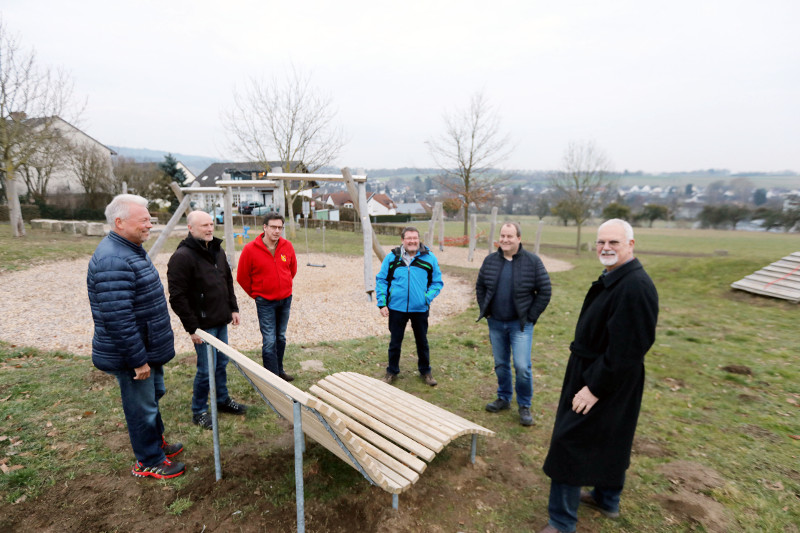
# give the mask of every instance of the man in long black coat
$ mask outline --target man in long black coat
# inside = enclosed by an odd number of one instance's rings
[[[611,518],[619,517],[619,500],[628,466],[641,403],[645,377],[644,357],[654,342],[658,311],[658,295],[654,284],[633,253],[634,243],[633,230],[627,222],[614,218],[598,227],[596,252],[606,270],[588,291],[579,317],[563,384],[549,450],[543,469],[552,480],[548,509],[550,521],[541,533],[572,533],[576,529],[578,507],[581,502]],[[583,486],[595,487],[592,491],[580,491]]]

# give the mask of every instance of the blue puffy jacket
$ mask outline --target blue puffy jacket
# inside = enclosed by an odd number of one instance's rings
[[[376,284],[377,304],[379,308],[388,306],[390,310],[406,312],[423,312],[428,311],[431,303],[441,290],[443,286],[441,275],[437,260],[428,247],[422,245],[409,266],[405,265],[402,259],[400,247],[395,248],[385,257],[380,270],[376,277]]]
[[[138,368],[146,364],[163,365],[174,357],[174,339],[164,291],[158,272],[142,246],[132,243],[112,231],[98,246],[89,264],[87,276],[88,295],[95,327],[92,348],[92,361],[97,368],[104,371],[114,371]]]

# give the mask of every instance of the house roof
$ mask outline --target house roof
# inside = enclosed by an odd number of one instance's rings
[[[41,125],[45,125],[48,121],[57,120],[83,136],[109,151],[111,156],[118,155],[117,152],[101,143],[80,129],[55,114],[54,116],[48,117],[37,117],[25,120],[25,122],[34,127]]]
[[[396,204],[393,202],[389,196],[383,193],[375,193],[367,200],[372,199],[379,203],[388,209],[392,209],[396,208]]]
[[[412,203],[403,203],[397,204],[397,214],[426,214],[430,212],[430,206],[425,202],[414,202]]]
[[[350,194],[346,191],[333,192],[335,193],[326,194],[322,196],[322,201],[327,202],[330,198],[334,205],[338,207],[342,206],[346,203],[350,203],[353,204]]]
[[[264,165],[258,162],[219,162],[212,164],[198,175],[196,181],[200,186],[207,187],[215,186],[217,181],[221,180],[225,173],[238,176],[246,176],[248,180],[253,173],[260,173],[264,172]],[[293,161],[290,168],[293,172],[306,173],[305,167],[301,162]],[[270,169],[276,167],[282,167],[283,162],[279,161],[268,161],[267,164]]]

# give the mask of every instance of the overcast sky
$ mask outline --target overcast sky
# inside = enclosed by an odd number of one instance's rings
[[[333,98],[349,142],[334,165],[359,168],[432,167],[425,141],[442,134],[442,113],[465,107],[474,93],[482,90],[501,115],[502,129],[513,137],[516,147],[504,168],[538,170],[557,168],[569,140],[592,140],[608,154],[616,170],[674,171],[724,167],[733,171],[800,169],[800,0],[631,0],[333,1],[95,1],[3,0],[0,10],[7,31],[17,34],[25,47],[36,49],[39,62],[71,71],[77,94],[88,100],[81,127],[103,144],[229,158],[220,115],[231,106],[234,87],[243,87],[248,78],[282,74],[290,64],[313,75],[314,83]]]

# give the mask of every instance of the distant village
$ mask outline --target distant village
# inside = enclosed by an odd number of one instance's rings
[[[104,205],[109,196],[127,189],[154,200],[154,210],[167,209],[176,201],[168,182],[176,180],[184,187],[214,187],[219,180],[262,180],[264,186],[235,189],[233,205],[240,214],[259,214],[268,210],[284,211],[282,182],[269,179],[272,172],[308,173],[302,162],[213,162],[196,173],[186,163],[168,154],[160,161],[140,161],[106,146],[71,124],[54,116],[56,126],[71,148],[70,155],[46,154],[17,170],[22,187],[17,188],[22,204],[39,206],[49,217],[87,215]],[[637,224],[652,224],[654,220],[683,221],[695,227],[773,231],[798,231],[800,224],[800,177],[793,172],[736,174],[714,169],[689,173],[654,175],[639,172],[612,174],[592,205],[590,215],[594,217],[619,216]],[[436,169],[405,169],[366,170],[368,215],[376,218],[403,215],[419,219],[430,215],[436,202],[443,202],[445,214],[453,220],[462,216],[463,201]],[[545,171],[510,173],[501,177],[479,205],[470,204],[470,212],[482,215],[496,207],[502,216],[521,216],[554,217],[567,225],[571,219],[559,211],[559,197]],[[297,215],[337,220],[339,210],[353,208],[353,201],[343,183],[292,182],[289,193],[300,202],[294,211]],[[218,194],[194,194],[193,208],[219,213],[223,204]],[[338,169],[323,169],[319,172],[339,173]]]

